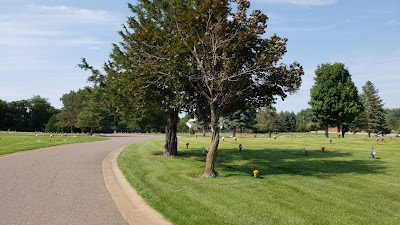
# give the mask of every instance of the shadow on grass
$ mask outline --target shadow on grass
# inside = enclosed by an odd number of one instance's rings
[[[218,150],[219,154],[216,165],[216,170],[225,177],[234,176],[252,176],[255,169],[259,170],[261,176],[266,175],[283,175],[288,174],[293,175],[326,177],[349,173],[362,174],[366,174],[383,173],[385,168],[382,161],[369,158],[367,159],[357,159],[350,153],[342,151],[312,151],[307,155],[300,150],[293,150],[274,148],[259,150],[252,150],[239,152],[238,149],[222,149]],[[192,158],[199,161],[205,162],[206,155],[202,149],[186,149],[180,152],[178,157],[183,158]]]

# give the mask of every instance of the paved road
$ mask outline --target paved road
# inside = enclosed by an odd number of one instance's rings
[[[122,146],[150,138],[146,137],[112,136],[112,140],[59,146],[25,152],[20,154],[0,158],[0,225],[24,224],[56,225],[61,224],[85,224],[98,225],[127,224],[116,207],[104,183],[101,167],[102,161],[111,151]]]

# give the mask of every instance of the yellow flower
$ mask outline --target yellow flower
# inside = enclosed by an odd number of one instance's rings
[[[256,179],[258,177],[259,171],[258,170],[255,170],[253,171],[253,175]]]

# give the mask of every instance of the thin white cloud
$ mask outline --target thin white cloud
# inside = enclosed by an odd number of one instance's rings
[[[103,10],[96,10],[80,8],[76,8],[62,5],[63,6],[58,6],[36,5],[28,5],[27,7],[33,12],[39,15],[46,17],[50,16],[56,19],[61,19],[77,21],[81,23],[112,23],[118,20],[118,17],[111,13]]]
[[[287,4],[291,5],[310,6],[319,6],[336,4],[339,1],[337,0],[257,0],[253,1],[256,2],[260,4],[262,3],[269,4],[267,3],[276,4]]]
[[[28,5],[24,8],[28,9],[22,14],[4,14],[0,16],[0,46],[13,47],[42,46],[86,46],[92,49],[98,49],[100,45],[107,44],[111,41],[102,41],[94,37],[91,30],[92,28],[107,27],[111,28],[119,26],[121,19],[119,16],[103,10],[98,10],[82,9],[65,6]]]

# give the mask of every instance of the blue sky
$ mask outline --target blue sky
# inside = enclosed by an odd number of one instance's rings
[[[126,1],[51,0],[0,0],[0,99],[7,101],[26,99],[39,95],[48,99],[57,108],[61,108],[60,96],[72,90],[77,90],[91,84],[85,82],[90,73],[82,71],[76,66],[82,57],[87,58],[88,62],[96,67],[100,67],[106,61],[111,50],[111,43],[116,43],[121,39],[117,33],[130,14]],[[357,0],[251,0],[251,8],[260,10],[268,15],[269,21],[266,36],[274,34],[288,38],[288,51],[283,59],[283,63],[290,63],[295,60],[301,63],[305,70],[302,86],[296,94],[288,96],[285,101],[278,101],[276,107],[278,111],[292,111],[297,112],[308,107],[309,91],[313,84],[314,72],[318,64],[340,62],[347,66],[359,91],[368,79],[374,84],[387,108],[400,108],[400,0],[367,1]]]

